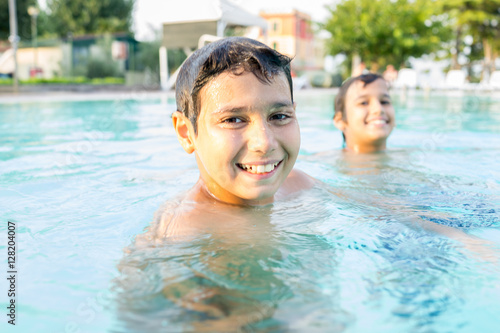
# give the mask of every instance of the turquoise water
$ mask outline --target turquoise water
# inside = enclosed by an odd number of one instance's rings
[[[2,332],[173,332],[187,331],[324,332],[496,332],[500,324],[500,152],[500,97],[462,94],[437,95],[393,93],[398,125],[389,140],[387,153],[363,156],[340,153],[341,135],[331,124],[333,94],[320,91],[297,92],[298,111],[302,134],[302,147],[297,167],[322,181],[324,185],[273,206],[234,211],[243,218],[217,233],[207,234],[189,242],[149,241],[143,231],[160,205],[193,185],[198,175],[194,157],[186,154],[177,142],[169,117],[175,106],[174,99],[131,96],[95,101],[0,101],[0,250],[6,258],[7,220],[17,222],[18,315],[16,328],[6,324],[7,283],[0,283]],[[422,228],[426,223],[449,227],[469,236],[460,240]],[[5,258],[1,268],[6,274],[7,264]],[[134,246],[136,235],[143,241]]]

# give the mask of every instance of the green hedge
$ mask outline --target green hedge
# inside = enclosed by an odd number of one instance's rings
[[[57,84],[61,85],[68,84],[78,84],[95,85],[118,84],[125,84],[125,78],[113,77],[99,78],[89,79],[85,77],[75,77],[71,78],[57,77],[52,79],[36,78],[31,78],[27,80],[20,80],[20,85]],[[0,79],[0,85],[4,86],[13,84],[13,79],[7,78],[8,79]]]

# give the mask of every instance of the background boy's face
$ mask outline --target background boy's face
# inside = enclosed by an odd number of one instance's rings
[[[219,75],[202,88],[199,95],[200,103],[200,113],[197,121],[198,133],[194,137],[193,143],[201,178],[211,193],[222,201],[238,204],[266,204],[272,202],[275,194],[292,169],[298,155],[300,143],[300,132],[288,83],[283,73],[276,75],[270,84],[261,83],[251,72],[238,75],[225,72]]]
[[[390,134],[395,125],[395,114],[385,80],[378,79],[364,86],[364,82],[360,81],[354,82],[349,88],[346,94],[345,105],[345,117],[340,126],[336,124],[344,133],[348,147],[358,146],[361,151],[372,150],[384,149],[387,138]]]

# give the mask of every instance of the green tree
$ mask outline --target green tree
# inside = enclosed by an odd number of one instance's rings
[[[330,54],[334,55],[342,53],[350,56],[359,55],[366,65],[375,70],[389,64],[393,64],[397,69],[404,65],[410,57],[417,57],[434,52],[440,49],[443,42],[450,38],[450,29],[446,25],[446,17],[437,15],[433,0],[345,0],[335,5],[330,7],[331,16],[322,27],[331,33],[327,46]]]
[[[18,27],[18,33],[22,40],[27,39],[31,40],[31,19],[28,13],[28,7],[37,4],[37,0],[16,0],[16,7]],[[0,40],[7,40],[10,34],[9,2],[8,0],[0,0]]]
[[[449,16],[454,28],[455,35],[454,52],[452,52],[452,68],[459,68],[458,60],[458,56],[463,50],[463,39],[466,35],[473,37],[473,43],[472,48],[478,49],[482,49],[484,64],[483,70],[489,74],[495,67],[494,61],[498,57],[500,50],[500,0],[440,0],[441,12]]]
[[[134,0],[49,0],[48,5],[50,12],[50,17],[55,31],[59,36],[64,37],[70,32],[74,35],[91,34],[98,34],[120,32],[130,32],[132,10],[134,5]]]

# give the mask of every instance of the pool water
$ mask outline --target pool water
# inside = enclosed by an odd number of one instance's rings
[[[158,207],[191,187],[199,176],[194,157],[185,153],[178,143],[169,118],[176,105],[171,95],[120,95],[110,99],[90,100],[51,98],[0,101],[0,250],[7,257],[7,221],[17,222],[17,327],[11,327],[5,318],[8,286],[4,278],[0,284],[3,332],[333,332],[497,332],[500,323],[500,95],[450,93],[392,92],[398,125],[389,139],[387,153],[358,156],[341,152],[341,135],[331,124],[333,95],[330,90],[297,91],[297,108],[302,136],[301,154],[295,166],[323,182],[311,190],[271,206],[246,209],[232,208],[241,219],[218,230],[188,241],[165,239],[151,242],[144,230],[151,222]],[[450,237],[427,229],[430,224],[460,231],[465,238]],[[7,275],[7,260],[1,267]]]

